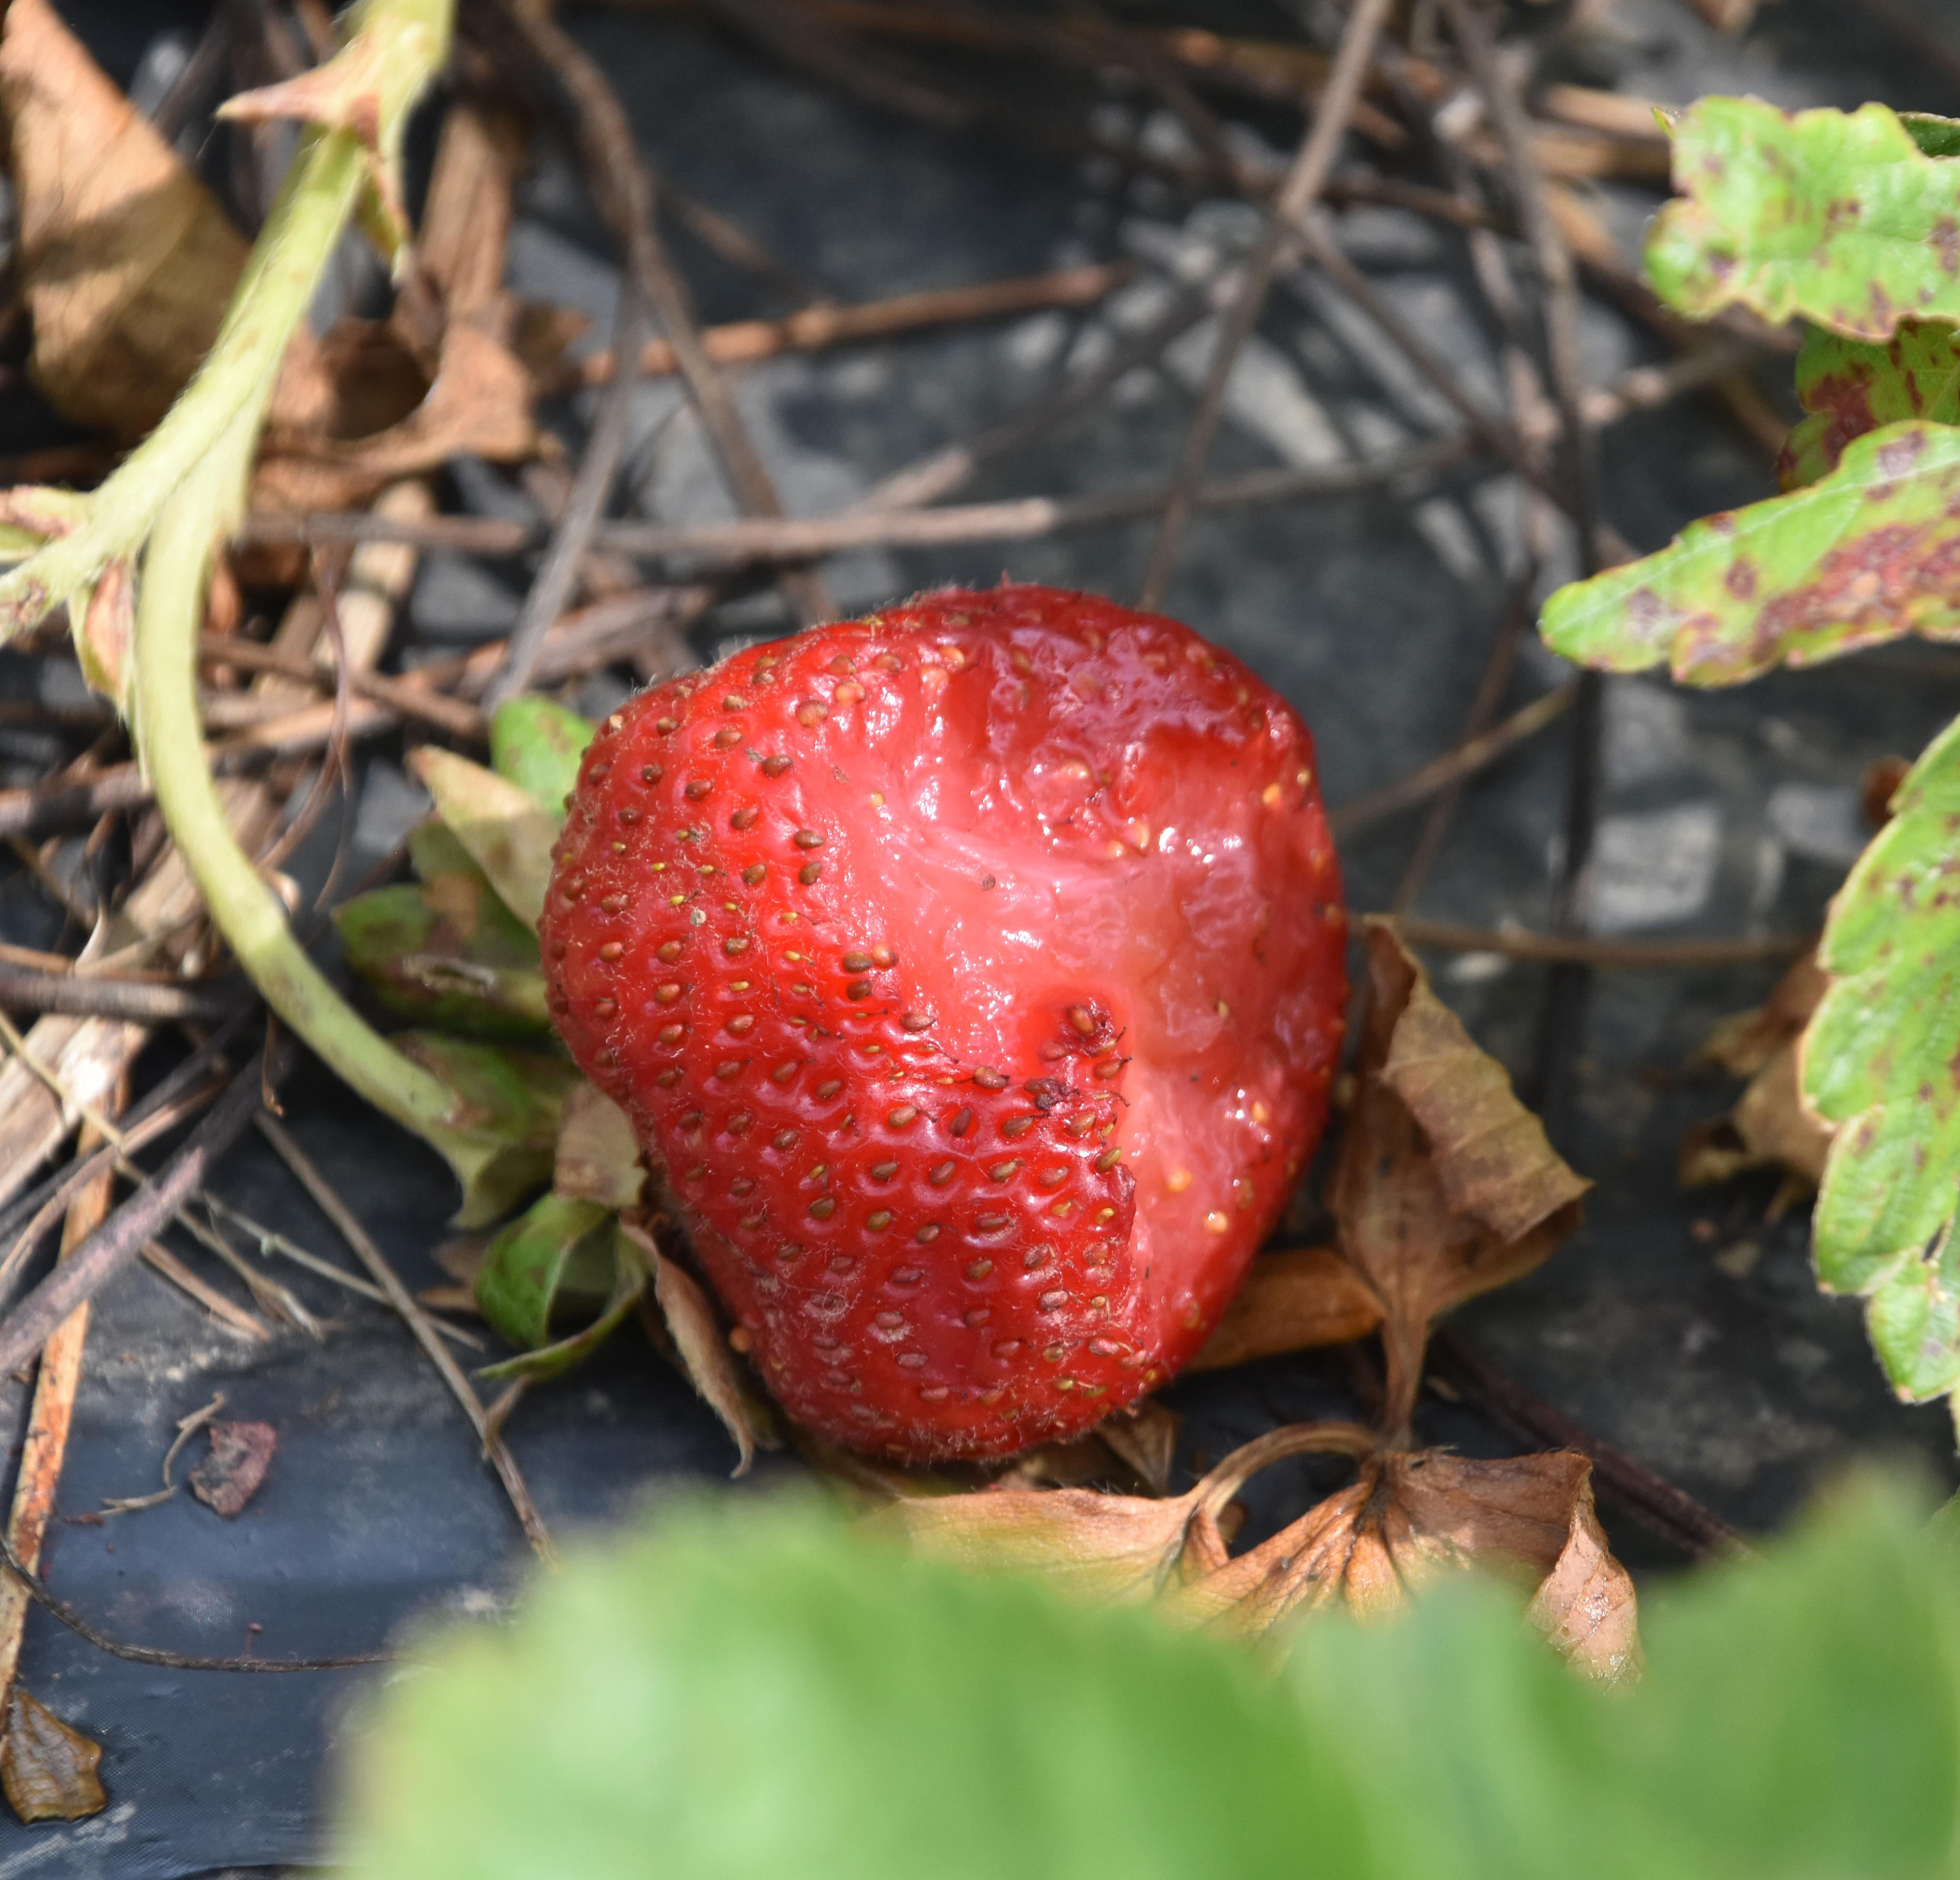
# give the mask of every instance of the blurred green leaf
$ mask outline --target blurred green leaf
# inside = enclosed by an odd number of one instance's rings
[[[1792,430],[1777,461],[1780,484],[1786,491],[1814,483],[1833,471],[1851,441],[1889,424],[1915,418],[1948,425],[1960,422],[1960,330],[1944,323],[1903,320],[1889,342],[1882,344],[1848,339],[1814,326],[1807,331],[1795,371],[1797,396],[1808,415]]]
[[[638,1880],[639,1875],[983,1880],[1370,1872],[1357,1810],[1314,1758],[1283,1694],[1258,1678],[1252,1660],[1213,1643],[1177,1637],[1144,1614],[1086,1610],[1029,1583],[920,1562],[843,1530],[832,1517],[794,1502],[670,1515],[648,1534],[581,1560],[539,1587],[517,1625],[452,1640],[438,1665],[392,1688],[382,1728],[360,1748],[342,1870],[361,1880]]]
[[[487,1380],[500,1382],[520,1379],[536,1382],[555,1376],[584,1360],[609,1337],[638,1303],[648,1284],[647,1270],[631,1246],[622,1244],[616,1230],[605,1236],[614,1269],[611,1293],[602,1310],[589,1324],[568,1336],[480,1369],[477,1375]],[[576,1202],[569,1205],[583,1209],[592,1204]],[[480,1274],[477,1287],[480,1299],[483,1287]]]
[[[1677,681],[1707,686],[1738,683],[1783,663],[1804,666],[1912,634],[1939,641],[1960,635],[1960,428],[1911,421],[1888,426],[1850,442],[1835,472],[1809,488],[1693,523],[1665,550],[1558,590],[1545,606],[1540,628],[1547,644],[1573,661],[1614,672],[1634,672],[1666,663]]]
[[[494,1046],[435,1031],[415,1030],[397,1033],[391,1041],[404,1055],[441,1079],[456,1096],[454,1135],[463,1143],[479,1145],[482,1152],[463,1175],[464,1200],[454,1220],[460,1226],[482,1226],[497,1220],[549,1182],[560,1121],[567,1095],[581,1080],[567,1061],[544,1053]]]
[[[536,937],[492,892],[479,871],[442,874],[427,885],[403,883],[377,889],[344,904],[333,915],[348,965],[387,1010],[406,1019],[478,1037],[514,1041],[548,1035],[551,1028]]]
[[[487,1321],[511,1343],[533,1350],[549,1344],[552,1308],[568,1263],[578,1247],[612,1218],[603,1206],[548,1192],[495,1236],[476,1274],[474,1287],[478,1308]]]
[[[1886,107],[1871,103],[1852,113],[1815,109],[1790,114],[1759,99],[1712,97],[1691,105],[1674,121],[1672,165],[1678,196],[1665,205],[1650,228],[1645,254],[1648,273],[1662,297],[1691,317],[1704,319],[1739,303],[1777,323],[1797,315],[1849,336],[1883,341],[1903,317],[1960,321],[1960,161],[1925,154],[1922,140],[1946,149],[1952,138],[1942,119],[1908,125]]]
[[[348,1880],[609,1880],[652,1872],[679,1879],[1189,1879],[1193,1875],[1306,1875],[1340,1880],[1893,1880],[1953,1872],[1960,1842],[1960,1589],[1953,1557],[1904,1496],[1868,1486],[1838,1500],[1766,1558],[1701,1570],[1650,1601],[1647,1674],[1634,1688],[1603,1692],[1561,1668],[1498,1587],[1452,1579],[1392,1625],[1328,1618],[1307,1624],[1277,1683],[1241,1647],[1173,1633],[1147,1611],[1083,1605],[1033,1583],[906,1558],[796,1500],[689,1509],[541,1583],[516,1624],[460,1634],[435,1653],[438,1668],[396,1681],[358,1751],[339,1852]]]
[[[562,817],[546,813],[523,790],[487,768],[436,746],[422,746],[414,753],[411,766],[434,797],[438,816],[514,914],[534,930],[542,908],[550,874],[551,852]]]
[[[495,709],[490,727],[492,768],[498,775],[517,785],[543,810],[562,822],[567,798],[576,784],[581,760],[597,729],[590,721],[549,699],[533,695],[508,699]]]

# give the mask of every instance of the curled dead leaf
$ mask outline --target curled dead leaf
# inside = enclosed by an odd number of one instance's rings
[[[1803,1030],[1830,984],[1812,952],[1795,961],[1761,1007],[1721,1022],[1697,1053],[1694,1061],[1750,1080],[1742,1096],[1728,1115],[1692,1127],[1682,1140],[1678,1163],[1679,1180],[1685,1188],[1717,1185],[1745,1172],[1765,1169],[1782,1169],[1787,1182],[1772,1210],[1818,1187],[1834,1132],[1809,1111],[1802,1099],[1799,1048]]]
[[[1626,1675],[1637,1663],[1636,1598],[1630,1578],[1611,1554],[1593,1509],[1589,1461],[1571,1451],[1494,1461],[1464,1458],[1439,1451],[1388,1452],[1367,1458],[1355,1483],[1326,1499],[1277,1535],[1171,1594],[1166,1604],[1172,1617],[1243,1634],[1260,1634],[1304,1613],[1340,1605],[1364,1616],[1390,1612],[1428,1579],[1468,1568],[1526,1574],[1537,1583],[1529,1613],[1553,1644],[1589,1675],[1610,1682]]]
[[[1147,1398],[1126,1410],[1115,1413],[1096,1427],[1094,1436],[1156,1494],[1167,1495],[1180,1424],[1179,1417],[1162,1404]]]
[[[1294,1350],[1343,1343],[1365,1336],[1382,1322],[1382,1304],[1357,1269],[1332,1247],[1284,1249],[1265,1254],[1255,1261],[1240,1291],[1227,1308],[1211,1335],[1187,1369],[1193,1371],[1222,1368]]]
[[[84,1820],[100,1813],[107,1805],[107,1796],[99,1774],[102,1746],[61,1720],[16,1681],[9,1694],[4,1743],[0,1742],[0,1786],[21,1822]]]
[[[684,1373],[696,1392],[716,1414],[737,1445],[740,1458],[733,1474],[739,1478],[750,1469],[758,1447],[775,1447],[775,1439],[747,1388],[705,1290],[682,1268],[662,1255],[653,1237],[635,1226],[622,1221],[618,1231],[638,1252],[652,1280],[655,1298]]]
[[[244,265],[248,246],[207,191],[91,59],[45,0],[14,0],[0,30],[0,117],[4,117],[18,221],[20,285],[33,319],[33,377],[56,407],[74,421],[130,441],[153,428],[208,351]],[[304,325],[290,349],[275,399],[275,420],[300,428],[316,421],[328,398],[315,345]]]
[[[1172,1583],[1197,1535],[1195,1558],[1208,1570],[1224,1551],[1217,1518],[1243,1484],[1260,1469],[1288,1455],[1309,1453],[1366,1454],[1374,1445],[1372,1433],[1351,1424],[1323,1423],[1283,1427],[1249,1443],[1227,1458],[1184,1496],[1166,1500],[1102,1494],[1087,1489],[996,1488],[968,1494],[898,1500],[874,1516],[874,1521],[901,1532],[920,1551],[966,1565],[1034,1570],[1087,1596],[1109,1600],[1148,1599]]]
[[[208,1425],[209,1451],[186,1478],[194,1494],[224,1519],[235,1519],[263,1484],[278,1446],[278,1433],[272,1426],[261,1421],[214,1421]]]
[[[1365,931],[1371,996],[1352,1105],[1328,1196],[1342,1251],[1382,1303],[1390,1429],[1405,1428],[1420,1384],[1421,1356],[1432,1320],[1465,1300],[1520,1277],[1539,1265],[1578,1224],[1586,1182],[1552,1150],[1539,1121],[1516,1099],[1503,1068],[1481,1051],[1430,988],[1425,975],[1386,921],[1370,920]]]
[[[625,1113],[591,1084],[581,1082],[567,1096],[558,1140],[553,1182],[554,1191],[563,1198],[591,1201],[618,1212],[638,1206],[647,1179],[638,1144]]]
[[[127,705],[129,687],[133,673],[130,655],[135,628],[135,584],[128,559],[119,558],[107,563],[79,610],[73,636],[82,673],[88,683],[121,710]]]

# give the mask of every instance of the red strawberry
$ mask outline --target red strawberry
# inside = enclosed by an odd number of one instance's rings
[[[1175,622],[1073,592],[1010,584],[988,592],[950,591],[771,645],[641,695],[600,728],[573,797],[542,927],[554,1013],[578,1062],[625,1108],[685,1207],[700,1258],[789,1411],[841,1443],[908,1458],[996,1455],[1082,1430],[1172,1375],[1202,1342],[1276,1218],[1322,1128],[1342,1026],[1344,914],[1307,733],[1291,708],[1245,668]]]

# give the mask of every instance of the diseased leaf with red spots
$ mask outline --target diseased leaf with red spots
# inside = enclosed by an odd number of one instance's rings
[[[1807,1029],[1801,1054],[1804,1095],[1813,1109],[1838,1128],[1825,1166],[1814,1229],[1817,1271],[1827,1288],[1867,1295],[1872,1338],[1894,1385],[1909,1399],[1935,1397],[1960,1385],[1960,1274],[1952,1243],[1954,1213],[1960,1201],[1960,725],[1952,726],[1928,749],[1899,790],[1892,819],[1863,855],[1834,902],[1818,959],[1834,980]]]
[[[1940,322],[1903,321],[1890,341],[1883,345],[1847,338],[1818,326],[1808,331],[1796,368],[1796,395],[1809,415],[1793,429],[1778,459],[1780,485],[1786,491],[1815,483],[1836,468],[1845,447],[1853,440],[1884,425],[1914,418],[1949,425],[1960,422],[1960,330]]]
[[[1654,286],[1673,306],[1698,319],[1739,304],[1777,323],[1798,316],[1850,336],[1883,342],[1905,317],[1960,322],[1960,160],[1924,149],[1946,150],[1950,141],[1943,120],[1904,121],[1888,107],[1872,103],[1851,113],[1820,109],[1789,114],[1757,98],[1709,97],[1691,107],[1674,122],[1673,176],[1680,196],[1665,207],[1650,229],[1645,259]]]
[[[1559,590],[1545,606],[1540,628],[1548,644],[1568,659],[1612,672],[1634,672],[1665,663],[1679,682],[1710,686],[1739,683],[1782,663],[1800,666],[1911,635],[1939,641],[1960,638],[1960,428],[1916,421],[1890,425],[1851,442],[1834,472],[1807,488],[1693,523],[1665,550]]]

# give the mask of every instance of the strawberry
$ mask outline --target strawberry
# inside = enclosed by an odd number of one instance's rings
[[[1172,620],[1070,591],[1006,584],[988,592],[949,591],[750,651],[638,696],[599,730],[571,800],[541,930],[552,1013],[578,1063],[625,1110],[679,1198],[700,1259],[783,1404],[808,1426],[851,1446],[912,1459],[993,1456],[1079,1431],[1169,1377],[1203,1341],[1281,1210],[1322,1127],[1341,1029],[1344,918],[1307,733],[1291,708],[1242,665]]]

